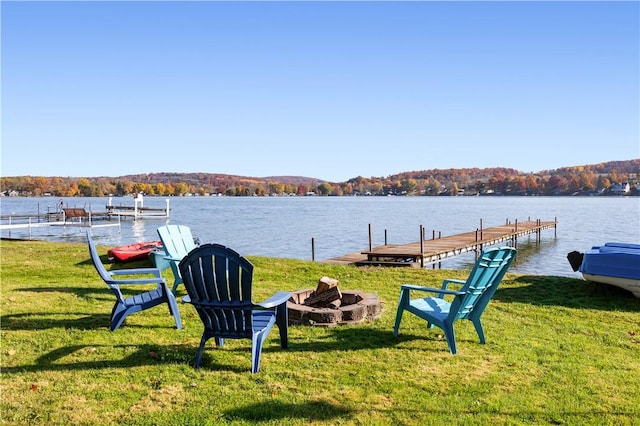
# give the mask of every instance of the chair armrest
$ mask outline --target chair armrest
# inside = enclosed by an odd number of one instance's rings
[[[166,284],[163,278],[143,278],[139,279],[114,279],[110,280],[109,284],[123,285],[124,284]]]
[[[441,289],[431,287],[427,287],[409,284],[402,284],[401,289],[413,290],[443,294],[460,295],[464,295],[465,292]]]
[[[178,258],[170,256],[165,256],[164,259],[170,261],[179,262],[183,259],[182,258]]]
[[[264,308],[272,308],[280,305],[284,303],[291,297],[291,293],[282,291],[276,293],[265,301],[258,303],[254,304]]]
[[[442,290],[447,289],[449,283],[464,285],[466,282],[466,281],[455,279],[445,279],[443,282],[442,287],[440,288],[444,289]]]
[[[160,284],[165,283],[165,281],[161,274],[160,270],[156,268],[139,268],[135,269],[110,270],[108,272],[113,279],[111,283],[120,285],[125,284]],[[154,277],[121,279],[117,279],[113,276],[122,275],[154,275]]]
[[[111,270],[108,272],[112,275],[136,275],[149,274],[153,275],[158,278],[162,277],[160,270],[156,268],[139,268],[135,269],[127,269]]]

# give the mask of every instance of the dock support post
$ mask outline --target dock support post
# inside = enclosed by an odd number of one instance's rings
[[[385,246],[388,245],[387,235],[387,231],[385,228],[384,233],[384,244]]]
[[[421,255],[420,260],[421,264],[421,268],[424,268],[424,229],[423,225],[420,225],[420,253]]]
[[[370,223],[369,223],[368,227],[369,241],[369,251],[373,250],[372,249],[372,227]]]
[[[312,257],[312,261],[315,261],[315,244],[313,236],[311,239],[311,245]]]

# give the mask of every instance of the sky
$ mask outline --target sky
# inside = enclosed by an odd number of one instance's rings
[[[640,158],[640,2],[472,1],[388,1],[180,2],[1,1],[1,176],[91,177],[164,172],[205,172],[257,177],[301,175],[340,183],[354,177],[383,177],[402,172],[429,169],[507,167],[527,172]]]

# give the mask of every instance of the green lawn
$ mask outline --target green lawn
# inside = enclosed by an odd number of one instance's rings
[[[185,329],[177,330],[165,305],[132,315],[116,332],[109,332],[109,314],[115,299],[91,265],[85,244],[1,241],[1,423],[9,425],[66,424],[214,425],[223,424],[334,424],[357,425],[525,424],[626,425],[640,424],[640,300],[621,290],[566,277],[507,275],[482,317],[488,344],[480,345],[471,322],[457,322],[458,355],[450,355],[440,329],[425,329],[425,323],[406,313],[398,341],[391,336],[400,284],[407,282],[438,287],[444,278],[465,278],[468,272],[411,268],[360,268],[295,260],[249,257],[255,266],[254,298],[259,301],[278,290],[313,289],[321,276],[337,278],[342,289],[377,293],[385,305],[381,318],[370,323],[329,328],[290,326],[290,349],[280,349],[277,329],[272,331],[264,346],[260,373],[250,374],[250,340],[230,340],[220,349],[209,341],[199,371],[192,367],[203,328],[192,306],[179,304]]]

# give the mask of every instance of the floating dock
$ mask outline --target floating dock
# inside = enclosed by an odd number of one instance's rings
[[[169,205],[169,199],[165,200],[166,204],[166,208],[152,208],[144,207],[144,202],[142,194],[139,194],[134,200],[134,206],[117,206],[113,205],[111,196],[108,200],[108,204],[106,206],[107,211],[102,214],[109,216],[117,216],[137,218],[168,218],[170,210]]]
[[[557,218],[552,221],[543,221],[539,220],[529,220],[522,222],[511,222],[507,219],[506,224],[483,229],[482,220],[480,222],[480,227],[474,231],[443,237],[433,232],[431,239],[425,239],[424,227],[420,226],[421,241],[404,244],[386,244],[376,247],[371,247],[371,226],[369,226],[369,249],[344,255],[326,260],[327,263],[343,263],[361,266],[397,266],[424,267],[429,264],[434,265],[446,259],[471,251],[478,253],[488,246],[503,243],[516,247],[518,237],[532,234],[536,234],[536,242],[540,241],[540,233],[546,229],[557,229]]]

